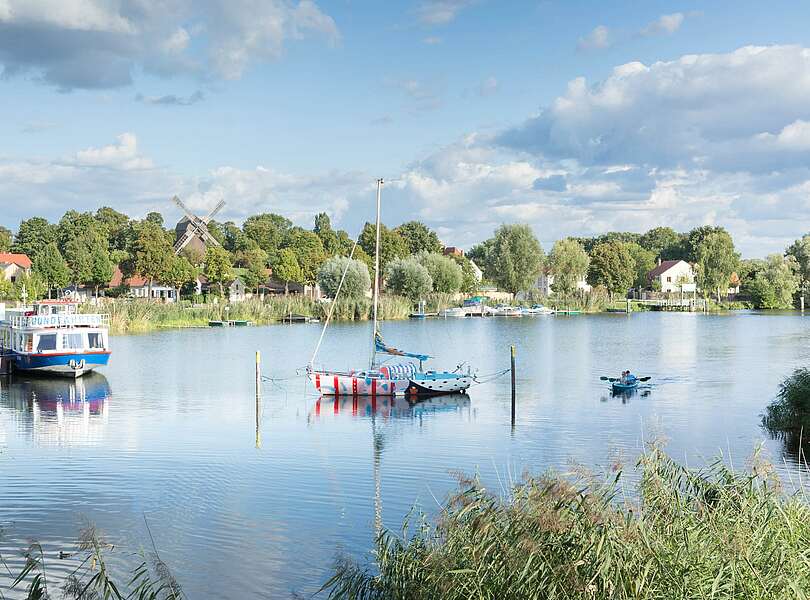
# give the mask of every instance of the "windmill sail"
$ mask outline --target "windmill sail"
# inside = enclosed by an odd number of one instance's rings
[[[429,355],[403,351],[387,345],[379,332],[377,332],[375,336],[375,346],[376,352],[397,356],[412,358],[416,359],[420,361],[426,361],[432,357]]]

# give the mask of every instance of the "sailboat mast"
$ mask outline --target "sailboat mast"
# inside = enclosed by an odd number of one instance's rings
[[[376,231],[375,254],[375,266],[373,296],[373,321],[372,344],[371,362],[370,366],[373,370],[376,357],[376,340],[378,316],[379,291],[380,279],[380,252],[381,202],[381,188],[383,184],[383,178],[377,179],[376,208]]]

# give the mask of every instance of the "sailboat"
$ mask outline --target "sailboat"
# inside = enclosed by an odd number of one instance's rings
[[[323,327],[320,339],[307,369],[308,376],[320,394],[330,396],[393,396],[397,395],[420,396],[465,392],[472,385],[474,378],[468,367],[466,373],[457,368],[454,372],[425,370],[422,365],[432,357],[427,354],[403,351],[387,344],[379,331],[378,316],[380,273],[380,220],[382,179],[378,179],[376,198],[376,224],[375,273],[373,289],[373,322],[370,364],[368,368],[344,371],[334,371],[314,368],[314,362],[331,317],[331,308]],[[383,364],[378,363],[378,355],[389,355],[411,360],[407,362]],[[340,284],[332,305],[336,303],[340,290]]]

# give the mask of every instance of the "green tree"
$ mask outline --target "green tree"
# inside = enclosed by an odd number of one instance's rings
[[[632,286],[638,289],[644,289],[649,285],[647,274],[656,267],[656,256],[655,252],[646,249],[636,243],[626,243],[626,247],[632,257],[635,274]]]
[[[549,270],[555,279],[552,288],[555,293],[567,295],[577,291],[578,282],[587,276],[590,262],[590,258],[578,241],[569,238],[555,242],[548,260]]]
[[[246,236],[256,242],[262,250],[266,252],[270,261],[273,262],[287,235],[292,226],[292,222],[284,217],[271,213],[265,213],[248,217],[245,221],[242,228]]]
[[[160,212],[152,211],[147,214],[144,220],[148,223],[153,224],[162,229],[164,226],[164,218]]]
[[[638,243],[641,247],[654,253],[656,259],[667,260],[685,259],[683,248],[684,237],[673,229],[669,227],[657,227],[648,231],[639,238]]]
[[[453,260],[440,254],[433,252],[428,252],[423,250],[414,255],[418,262],[426,268],[431,277],[432,281],[433,291],[444,293],[455,293],[460,290],[463,280],[463,274],[461,266]]]
[[[492,263],[494,238],[490,238],[482,242],[473,246],[466,254],[469,259],[475,262],[482,271],[486,279],[492,279]]]
[[[56,230],[56,226],[52,225],[45,219],[41,217],[33,217],[21,222],[12,248],[12,252],[25,254],[33,259],[39,250],[51,243],[57,241]]]
[[[317,274],[326,257],[321,239],[313,232],[305,230],[299,227],[295,227],[290,230],[284,246],[294,252],[302,273],[302,283],[313,285],[317,279]]]
[[[139,224],[137,237],[133,245],[132,258],[132,270],[148,280],[148,296],[151,301],[151,289],[155,281],[163,281],[170,267],[174,254],[172,246],[161,227],[150,221],[144,221]]]
[[[696,260],[696,281],[705,294],[710,291],[714,291],[718,302],[720,302],[722,291],[727,290],[732,273],[739,267],[739,254],[735,251],[733,242],[730,235],[720,227],[699,238],[694,249]]]
[[[428,270],[413,257],[392,259],[386,269],[386,287],[391,291],[415,301],[419,300],[432,291],[433,283]]]
[[[274,277],[279,280],[284,282],[285,286],[285,295],[289,294],[289,282],[303,283],[304,279],[304,275],[295,252],[290,248],[283,248],[277,253],[277,257],[272,267]]]
[[[174,287],[177,298],[179,299],[181,291],[184,287],[193,283],[197,279],[198,271],[186,257],[182,256],[173,255],[170,261],[170,265],[163,278],[163,282]]]
[[[529,289],[537,278],[543,265],[544,254],[541,246],[528,225],[517,224],[513,225],[503,225],[496,230],[492,247],[492,253],[490,261],[491,277],[501,289],[514,294],[520,291]]]
[[[626,244],[618,241],[596,244],[591,253],[588,277],[588,282],[592,285],[601,285],[607,289],[612,298],[613,294],[625,294],[632,286],[636,276],[635,265],[633,258]]]
[[[399,234],[392,230],[388,229],[385,225],[381,224],[380,229],[380,272],[385,273],[388,264],[395,259],[404,257],[409,254],[408,247],[405,241]],[[364,226],[359,239],[359,245],[370,257],[374,257],[376,244],[376,232],[375,225],[367,222]]]
[[[794,295],[799,288],[799,279],[798,272],[800,267],[795,257],[773,254],[768,256],[764,263],[756,272],[752,282],[746,287],[756,308],[773,309],[786,309],[792,307]]]
[[[224,248],[212,245],[207,247],[205,255],[205,261],[204,274],[210,283],[218,285],[220,292],[220,297],[224,299],[224,290],[225,284],[233,280],[234,276],[230,254]]]
[[[130,220],[128,216],[109,207],[102,207],[97,210],[94,217],[100,230],[109,243],[109,249],[111,252],[115,250],[126,250],[129,246],[131,242],[131,233]]]
[[[72,238],[67,241],[64,248],[64,255],[69,268],[71,282],[76,285],[82,285],[88,283],[92,277],[92,273],[93,261],[92,261],[90,236],[86,235],[81,237]]]
[[[12,232],[8,229],[0,225],[0,252],[9,252],[12,246],[13,236]]]
[[[462,278],[459,292],[460,291],[466,294],[471,294],[476,292],[479,287],[479,282],[477,278],[470,259],[466,256],[451,256],[450,258],[459,265],[462,271]]]
[[[90,276],[87,282],[94,285],[96,298],[98,297],[99,287],[108,285],[113,276],[115,267],[113,262],[110,257],[106,244],[96,244],[93,248],[90,254],[91,266]]]
[[[268,256],[264,251],[255,244],[252,240],[248,240],[251,246],[250,248],[238,251],[235,257],[235,264],[240,267],[246,269],[243,275],[244,282],[247,287],[258,291],[258,287],[266,281],[267,277]]]
[[[693,264],[698,262],[701,248],[707,237],[713,234],[719,234],[727,236],[730,241],[731,237],[723,227],[717,226],[710,226],[706,225],[692,229],[685,237],[683,241],[683,259]]]
[[[70,280],[70,273],[68,267],[59,250],[56,242],[50,242],[36,254],[33,263],[33,270],[40,278],[44,283],[50,298],[52,290],[64,288]]]
[[[314,225],[313,231],[321,240],[324,250],[325,255],[328,257],[336,256],[342,253],[349,254],[350,248],[347,251],[343,246],[343,242],[338,232],[332,230],[331,221],[327,213],[322,212],[316,215]],[[348,235],[343,232],[339,232],[344,234],[348,240]]]
[[[57,242],[61,251],[70,264],[68,245],[75,240],[80,239],[85,240],[85,246],[91,237],[101,237],[106,245],[107,240],[104,235],[102,226],[90,212],[81,213],[74,210],[69,210],[64,214],[56,228]]]
[[[407,245],[409,254],[417,254],[421,252],[442,254],[443,246],[439,239],[437,234],[423,223],[419,221],[409,221],[395,228],[394,232],[400,235]]]
[[[370,288],[371,280],[368,267],[361,261],[340,256],[335,256],[325,261],[318,272],[318,283],[323,293],[328,297],[335,298],[342,278],[343,282],[341,289],[341,295],[346,298],[355,299],[363,297]],[[343,275],[345,270],[345,279]]]
[[[798,264],[798,273],[800,280],[800,290],[802,295],[806,294],[810,285],[810,234],[806,234],[789,246],[785,253],[795,258]]]

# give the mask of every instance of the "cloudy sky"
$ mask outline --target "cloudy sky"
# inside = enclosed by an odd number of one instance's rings
[[[810,5],[793,1],[623,2],[548,0],[391,0],[0,0],[0,223],[14,229],[21,219],[40,214],[56,220],[66,209],[91,210],[107,204],[136,217],[160,209],[170,221],[179,216],[168,201],[176,193],[201,212],[223,198],[228,203],[222,217],[238,221],[255,212],[279,212],[308,227],[315,213],[325,210],[353,235],[371,215],[374,178],[386,178],[384,220],[392,224],[417,217],[437,229],[446,243],[466,247],[490,235],[501,222],[530,222],[546,248],[565,235],[592,235],[613,229],[642,231],[661,224],[684,230],[704,223],[727,226],[746,257],[777,251],[810,228]]]

